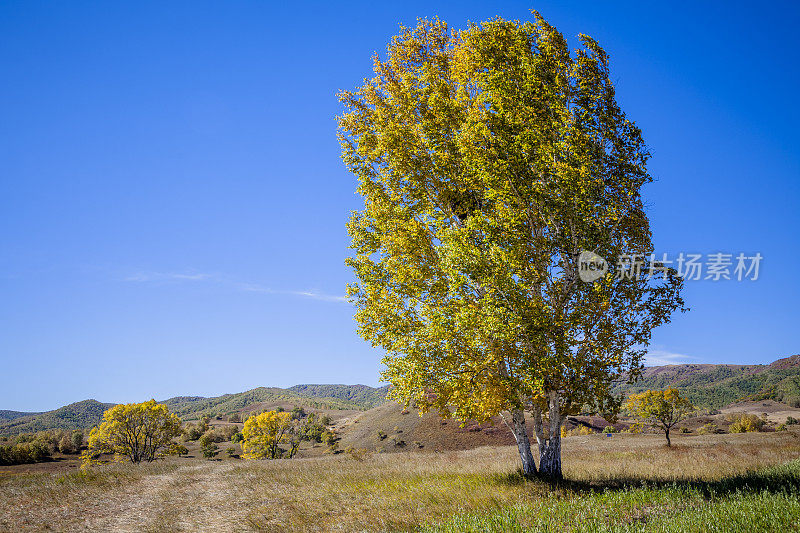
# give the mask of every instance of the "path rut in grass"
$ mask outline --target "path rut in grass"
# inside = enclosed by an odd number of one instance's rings
[[[85,524],[91,530],[123,532],[198,531],[232,531],[242,528],[236,517],[232,516],[226,503],[230,488],[224,474],[234,467],[230,464],[211,461],[198,465],[189,465],[181,467],[171,473],[149,476],[134,484],[126,490],[127,498],[117,499],[117,508]]]

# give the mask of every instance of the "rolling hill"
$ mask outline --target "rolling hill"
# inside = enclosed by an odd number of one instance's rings
[[[242,393],[228,394],[212,398],[183,396],[168,399],[163,402],[175,413],[185,420],[198,419],[202,414],[222,415],[230,413],[251,410],[255,406],[271,407],[280,405],[285,408],[296,406],[315,409],[338,410],[367,410],[373,405],[335,397],[317,396],[300,393],[290,389],[260,387]],[[359,384],[352,387],[364,387]]]
[[[370,408],[380,405],[386,401],[386,396],[389,389],[388,385],[383,387],[377,388],[364,385],[318,384],[294,385],[287,390],[293,391],[303,396],[325,398],[335,398],[346,401],[351,402]]]
[[[7,435],[33,432],[52,429],[81,429],[90,428],[99,423],[104,412],[114,404],[97,402],[94,398],[71,404],[52,411],[41,413],[26,413],[25,415],[8,420],[0,420],[0,435]]]
[[[215,397],[187,396],[175,397],[162,401],[184,420],[194,420],[204,414],[224,416],[236,412],[246,414],[251,411],[282,407],[287,410],[299,405],[307,409],[339,412],[354,426],[347,429],[353,432],[352,443],[376,440],[375,447],[385,444],[377,434],[378,430],[387,432],[396,426],[406,433],[396,438],[408,444],[416,441],[434,443],[441,449],[462,446],[463,442],[483,441],[474,434],[490,436],[494,430],[473,426],[469,429],[454,426],[440,443],[434,435],[444,426],[435,415],[428,415],[421,420],[415,415],[402,414],[397,405],[386,402],[387,386],[378,388],[361,385],[300,384],[286,389],[262,387],[243,392]],[[720,409],[735,402],[773,400],[794,407],[800,407],[800,355],[794,355],[766,365],[688,364],[646,367],[640,380],[633,384],[618,384],[614,392],[623,395],[648,389],[661,389],[671,386],[677,387],[699,407]],[[15,411],[0,411],[0,436],[52,429],[86,429],[98,424],[104,411],[114,404],[85,400],[43,413],[30,413]],[[369,411],[356,423],[358,411]]]
[[[289,389],[261,387],[240,393],[222,395],[217,397],[185,396],[174,397],[163,401],[170,409],[184,420],[195,420],[204,414],[215,415],[225,415],[235,412],[245,413],[259,409],[273,409],[279,406],[285,409],[300,406],[308,409],[334,411],[363,411],[371,408],[385,397],[385,388],[378,389],[362,385],[298,385]],[[115,404],[101,403],[95,400],[84,400],[45,413],[30,413],[15,411],[0,411],[0,436],[5,436],[54,429],[87,429],[99,424],[104,411]],[[335,393],[335,397],[325,396],[325,390]]]
[[[42,414],[41,412],[25,412],[6,410],[0,410],[0,421],[6,421],[13,420],[24,417],[28,416],[32,416]]]
[[[700,407],[719,409],[731,403],[743,400],[774,400],[796,407],[800,407],[800,355],[795,355],[775,361],[769,365],[687,364],[646,367],[642,376],[635,384],[619,384],[614,392],[625,395],[649,389],[663,389],[670,386],[674,386],[687,396],[694,404]]]

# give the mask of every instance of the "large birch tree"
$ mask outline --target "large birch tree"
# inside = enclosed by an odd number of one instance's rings
[[[362,337],[386,351],[384,378],[393,383],[393,398],[464,420],[502,416],[517,441],[524,474],[561,478],[560,428],[567,414],[613,409],[617,403],[610,393],[613,380],[637,377],[652,330],[682,307],[681,280],[662,264],[652,261],[651,235],[640,188],[652,180],[645,167],[649,155],[639,130],[616,103],[607,55],[592,38],[580,35],[580,48],[571,52],[564,37],[536,13],[533,23],[497,19],[452,32],[442,20],[420,21],[416,28],[403,28],[390,44],[385,58],[374,57],[374,76],[356,90],[339,93],[347,111],[338,120],[345,164],[357,177],[365,208],[353,214],[348,226],[355,254],[347,260],[358,278],[348,289]],[[619,256],[638,258],[615,267],[592,283],[579,280],[579,256],[586,249],[614,263]],[[538,443],[539,469],[531,451],[530,433]],[[635,276],[637,269],[652,275]]]

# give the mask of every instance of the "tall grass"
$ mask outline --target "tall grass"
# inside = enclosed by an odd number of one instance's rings
[[[38,474],[31,476],[0,476],[0,531],[34,530],[219,531],[386,531],[427,529],[431,531],[641,531],[790,530],[797,524],[800,465],[791,461],[800,457],[800,437],[791,431],[778,433],[676,437],[673,448],[667,449],[658,435],[630,435],[571,437],[564,441],[565,482],[555,486],[539,481],[526,481],[515,471],[519,460],[514,447],[492,447],[445,453],[345,454],[305,459],[267,461],[176,459],[141,466],[109,465],[81,474]]]

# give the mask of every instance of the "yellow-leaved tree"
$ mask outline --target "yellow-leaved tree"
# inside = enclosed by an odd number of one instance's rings
[[[103,422],[91,430],[88,440],[88,446],[82,456],[85,465],[95,463],[100,454],[112,454],[119,459],[127,459],[134,463],[145,461],[153,461],[163,450],[167,450],[174,444],[172,439],[181,434],[181,421],[178,416],[170,412],[166,405],[158,403],[152,399],[146,402],[116,405],[103,413]]]
[[[649,390],[636,394],[632,394],[624,404],[624,408],[640,421],[665,432],[667,446],[671,446],[670,431],[677,423],[686,418],[696,409],[689,400],[681,395],[677,389],[671,387],[665,390]]]
[[[279,458],[282,452],[280,444],[288,438],[293,422],[291,413],[287,412],[266,411],[260,414],[251,416],[246,420],[242,432],[243,438],[242,443],[243,457],[248,459]]]
[[[463,420],[502,416],[516,439],[525,475],[537,474],[526,424],[526,412],[539,447],[539,473],[550,478],[561,478],[560,428],[566,415],[589,411],[608,413],[620,404],[611,394],[613,380],[638,377],[652,328],[669,321],[673,311],[684,308],[680,295],[682,280],[651,255],[654,251],[640,188],[652,180],[645,167],[649,155],[639,130],[617,105],[606,52],[591,37],[580,35],[581,47],[571,52],[563,36],[537,14],[534,23],[496,19],[455,32],[440,20],[421,20],[415,29],[404,28],[390,43],[386,59],[374,57],[374,76],[357,89],[339,94],[347,110],[338,120],[344,162],[358,178],[358,191],[364,198],[364,209],[354,213],[348,225],[355,255],[347,260],[358,278],[348,289],[362,337],[386,351],[384,378],[393,384],[392,398]],[[579,261],[583,251],[592,251],[611,266],[593,282],[581,281]]]

